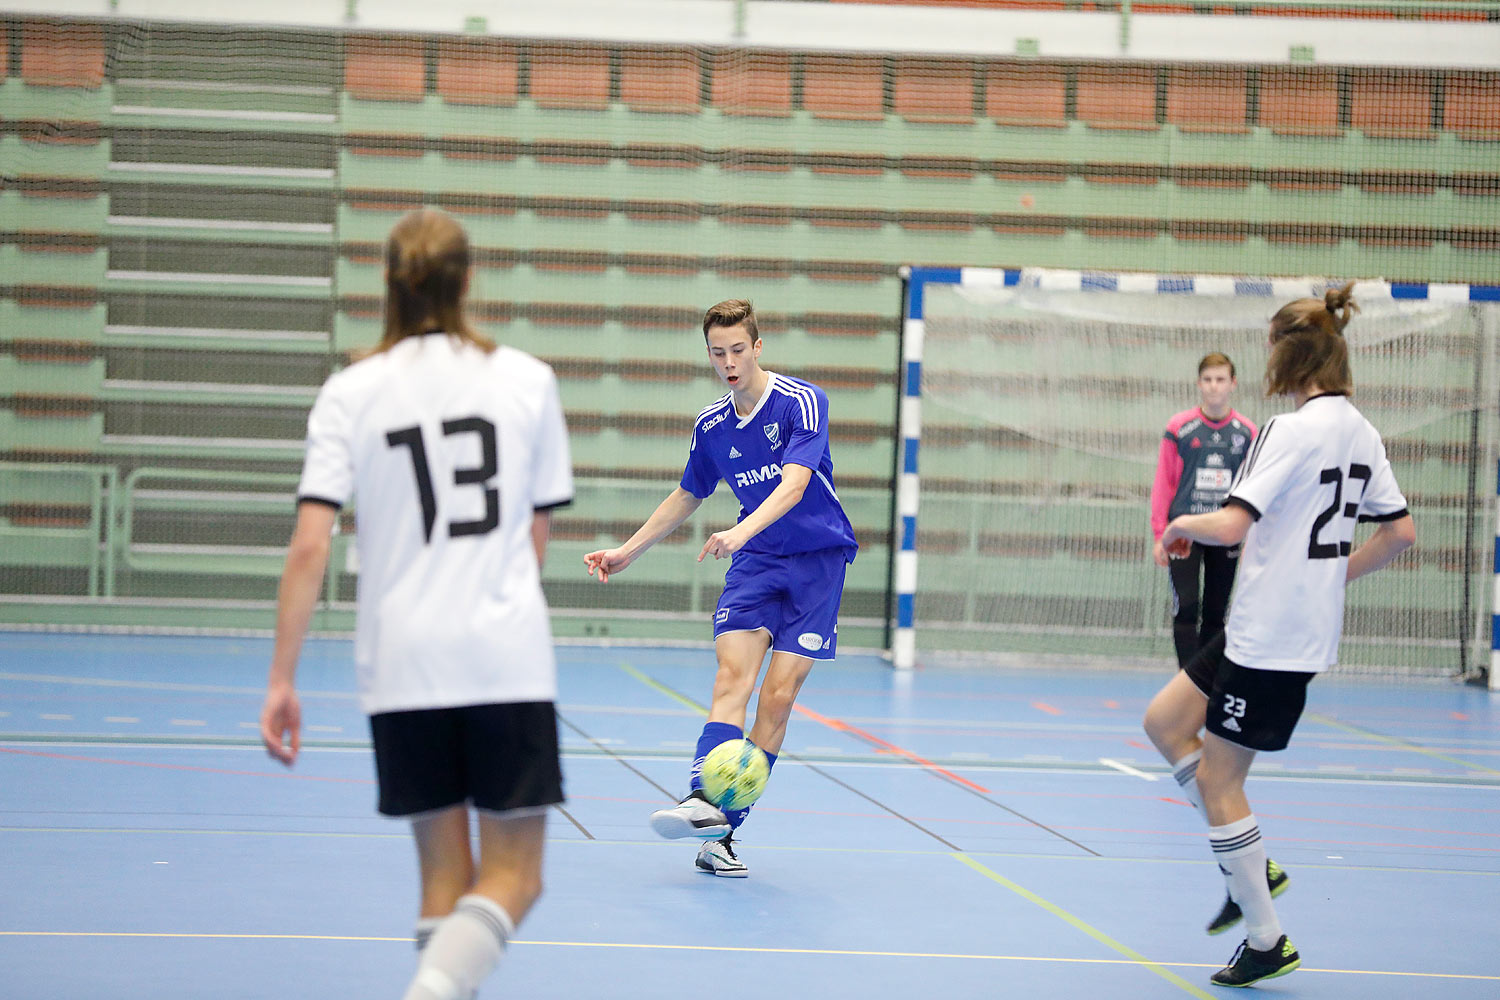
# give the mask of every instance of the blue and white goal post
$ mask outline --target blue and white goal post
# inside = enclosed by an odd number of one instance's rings
[[[1197,364],[1213,350],[1231,356],[1240,382],[1230,404],[1258,425],[1287,405],[1262,393],[1268,319],[1286,301],[1317,296],[1348,280],[1091,272],[1075,270],[904,267],[893,587],[896,610],[890,655],[897,670],[956,656],[1041,662],[1062,654],[1102,661],[1171,660],[1170,589],[1150,556],[1149,496],[1163,430],[1169,417],[1197,405]],[[1339,670],[1397,676],[1462,676],[1500,686],[1500,523],[1495,519],[1500,486],[1500,286],[1387,282],[1357,280],[1353,295],[1361,310],[1348,329],[1355,402],[1381,432],[1418,525],[1418,545],[1386,571],[1358,582],[1349,593]]]

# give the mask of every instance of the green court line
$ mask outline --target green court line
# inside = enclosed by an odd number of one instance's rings
[[[1202,1000],[1216,1000],[1212,995],[1156,962],[1152,962],[1132,949],[1110,937],[1074,915],[962,853],[955,853],[951,856],[979,873],[1045,910],[1114,951],[1130,960],[1129,964],[1140,965],[1191,995]]]
[[[704,716],[708,715],[708,708],[690,699],[669,687],[657,681],[631,665],[627,663],[621,663],[620,667],[626,674],[668,697]]]
[[[18,826],[0,826],[0,833],[201,836],[226,836],[408,840],[409,833],[397,833],[196,828]],[[1098,857],[1082,858],[1072,853],[1060,854],[982,851],[969,851],[969,857],[1034,861],[1039,860],[1140,865],[1177,865],[1202,866],[1212,864],[1210,859],[1197,860],[1147,857]],[[760,844],[756,851],[787,853],[838,853],[866,856],[953,857],[952,852],[940,849],[882,848],[836,846]],[[1298,869],[1349,872],[1380,872],[1407,875],[1450,875],[1468,878],[1500,878],[1500,870],[1464,869],[1342,864],[1299,863]],[[592,841],[573,837],[548,837],[547,843],[560,846],[619,846],[653,848],[670,848],[678,845],[657,839],[643,840],[596,838]]]
[[[1408,751],[1491,775],[1500,776],[1499,770],[1427,749],[1404,740],[1345,723],[1317,713],[1307,713],[1306,717],[1310,720],[1330,727],[1351,733]]]
[[[90,677],[81,676],[0,672],[0,681],[7,681],[177,692],[182,693],[236,694],[264,697],[265,687],[232,686]],[[298,690],[299,697],[328,698],[351,701],[357,700],[359,694],[350,691]]]
[[[1043,956],[913,952],[843,949],[792,948],[514,939],[512,945],[546,947],[660,951],[685,951],[750,954],[814,955],[835,957],[928,959],[1087,965],[1143,966],[1175,978],[1193,993],[1216,1000],[1164,968],[1166,964],[1185,969],[1210,969],[1219,966],[1200,963],[1154,963],[1139,957],[1114,959]],[[111,938],[213,940],[335,941],[365,943],[395,943],[410,945],[411,937],[294,934],[155,932],[0,931],[0,937],[35,938]],[[1304,966],[1301,971],[1342,975],[1364,975],[1453,980],[1500,981],[1500,975],[1311,968]]]

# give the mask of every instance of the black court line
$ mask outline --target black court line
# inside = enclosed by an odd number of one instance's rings
[[[583,730],[577,725],[558,712],[557,716],[558,720],[583,738],[589,741],[595,748],[616,761],[628,770],[656,789],[666,798],[672,802],[678,802],[678,797],[609,748]]]
[[[823,769],[792,753],[785,753],[786,757],[797,762],[837,785],[863,798],[954,851],[963,850],[906,815],[835,777]],[[1001,803],[990,797],[972,789],[965,789],[1033,826],[1075,846],[1092,856],[1099,857],[1100,853]],[[650,678],[650,683],[677,700],[692,707],[706,716],[709,710],[694,699],[656,678]],[[934,776],[962,788],[961,784],[941,775]],[[934,774],[930,768],[921,768],[925,773]]]
[[[566,818],[589,840],[597,840],[568,810],[566,810],[560,803],[552,807]]]
[[[827,772],[792,753],[784,753],[782,756],[797,762],[817,774],[867,801],[937,841],[952,851],[961,853],[962,849],[935,832],[925,827],[918,822]]]

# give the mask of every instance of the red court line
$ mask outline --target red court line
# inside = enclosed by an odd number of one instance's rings
[[[125,766],[226,775],[263,777],[335,783],[373,784],[373,779],[342,778],[267,771],[257,771],[226,769],[198,766],[100,758],[0,747],[0,753],[78,762],[98,763]]]
[[[1063,714],[1061,710],[1047,703],[1034,700],[1031,704],[1033,708],[1054,716],[1059,716]]]
[[[989,790],[905,749],[890,743],[864,730],[837,719],[824,716],[799,704],[793,704],[795,710],[833,730],[846,733],[861,739],[885,751],[905,758],[932,772],[970,789],[986,795],[990,794]]]

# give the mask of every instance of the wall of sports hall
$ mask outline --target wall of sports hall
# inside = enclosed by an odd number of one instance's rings
[[[902,265],[1069,268],[1143,272],[1354,276],[1413,282],[1496,283],[1500,261],[1500,4],[994,2],[874,4],[676,0],[243,4],[152,0],[0,3],[0,620],[18,626],[269,629],[308,409],[319,384],[380,327],[382,239],[402,212],[426,204],[454,213],[476,247],[473,311],[488,333],[550,361],[561,379],[578,481],[577,501],[557,517],[546,582],[559,636],[702,640],[724,568],[694,561],[703,536],[736,512],[724,489],[690,523],[608,588],[583,576],[581,553],[629,534],[678,480],[693,413],[718,394],[696,327],[705,306],[731,296],[757,302],[768,366],[827,387],[838,483],[864,551],[852,569],[841,628],[848,646],[881,646],[888,614]],[[1435,508],[1493,501],[1467,495],[1468,425],[1457,420],[1428,441],[1408,491]],[[346,516],[318,629],[349,629],[357,567]],[[1141,469],[1138,519],[1121,522],[1113,554],[1152,578],[1145,515],[1150,468]],[[1461,554],[1438,544],[1409,559],[1452,563]],[[1086,580],[1097,552],[1063,552]],[[1174,382],[1190,395],[1194,355]],[[1157,652],[1171,649],[1163,603]]]

